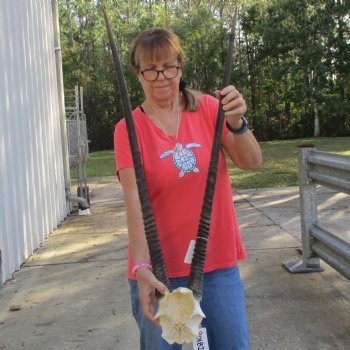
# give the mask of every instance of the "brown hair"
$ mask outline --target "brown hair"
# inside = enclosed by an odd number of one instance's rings
[[[151,28],[139,34],[134,40],[131,45],[129,61],[132,69],[135,74],[139,74],[140,64],[141,58],[146,61],[160,60],[165,57],[172,55],[176,58],[182,71],[185,65],[185,57],[179,37],[174,33],[164,28],[154,27],[156,28]],[[200,92],[185,88],[181,88],[184,98],[185,110],[194,111],[198,109]]]

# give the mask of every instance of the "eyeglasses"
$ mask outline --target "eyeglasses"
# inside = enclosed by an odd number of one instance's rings
[[[165,68],[163,70],[145,69],[147,70],[140,71],[145,80],[151,82],[157,80],[159,76],[159,72],[160,74],[161,72],[165,79],[171,79],[175,78],[178,74],[178,71],[180,67],[176,66],[173,66]]]

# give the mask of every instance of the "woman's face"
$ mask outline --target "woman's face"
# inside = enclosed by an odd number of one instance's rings
[[[167,57],[157,61],[140,61],[140,70],[138,74],[138,78],[141,84],[147,99],[160,104],[173,101],[174,98],[178,99],[179,84],[182,73],[181,69],[175,70],[177,69],[173,67],[179,67],[176,57]],[[174,78],[168,79],[160,72],[156,80],[152,81],[148,81],[149,75],[156,74],[155,72],[149,72],[152,70],[161,71],[170,67],[165,73],[166,75],[169,74],[168,77],[172,77],[176,72],[177,74]]]

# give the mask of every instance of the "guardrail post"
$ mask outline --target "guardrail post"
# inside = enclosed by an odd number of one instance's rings
[[[317,197],[316,186],[308,176],[308,168],[309,164],[307,160],[309,155],[314,149],[314,145],[308,144],[298,146],[299,188],[300,201],[301,221],[302,249],[302,259],[295,261],[289,261],[283,262],[283,266],[291,273],[296,273],[319,272],[324,270],[320,266],[319,258],[311,251],[311,244],[312,238],[310,234],[311,228],[312,226],[317,224],[318,219],[317,206]]]

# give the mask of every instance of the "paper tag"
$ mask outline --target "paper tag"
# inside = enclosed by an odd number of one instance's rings
[[[195,245],[196,241],[195,240],[191,240],[185,257],[184,262],[187,264],[191,264],[193,256]]]
[[[198,336],[193,341],[193,350],[209,350],[209,346],[207,336],[206,328],[201,328],[200,327]]]

